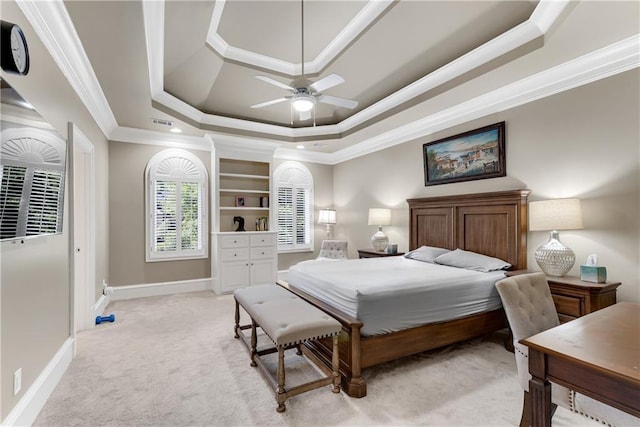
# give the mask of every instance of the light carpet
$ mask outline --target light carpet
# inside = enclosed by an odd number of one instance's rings
[[[302,426],[410,426],[517,426],[521,415],[522,392],[518,383],[514,356],[502,347],[503,334],[497,334],[387,363],[364,371],[368,389],[367,397],[360,399],[350,398],[345,393],[333,394],[329,385],[288,399],[286,413],[277,413],[273,392],[258,370],[249,366],[249,355],[241,342],[233,337],[233,299],[231,295],[218,296],[210,292],[189,293],[113,302],[106,311],[115,314],[116,322],[103,324],[77,335],[78,353],[33,425],[38,426],[258,426],[279,425]],[[554,426],[601,426],[596,422],[559,407],[553,419]],[[287,372],[287,382],[315,374],[314,368],[292,352],[286,357],[293,370]]]

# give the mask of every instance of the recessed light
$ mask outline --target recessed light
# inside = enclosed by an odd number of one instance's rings
[[[300,144],[295,147],[298,149],[303,149],[305,148],[304,145]]]

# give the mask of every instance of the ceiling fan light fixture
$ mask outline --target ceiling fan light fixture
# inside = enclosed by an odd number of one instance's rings
[[[314,106],[317,100],[312,95],[306,94],[299,94],[294,96],[291,102],[292,107],[298,112],[306,112],[310,111]]]

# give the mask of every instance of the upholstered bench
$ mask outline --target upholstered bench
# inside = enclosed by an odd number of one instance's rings
[[[286,410],[284,402],[289,397],[330,384],[334,393],[339,393],[340,387],[338,344],[338,336],[341,330],[341,324],[322,311],[314,307],[280,286],[270,284],[246,287],[234,291],[235,305],[235,338],[242,338],[251,354],[251,366],[259,366],[266,379],[270,381],[275,390],[278,413]],[[316,364],[327,376],[287,389],[285,383],[284,353],[286,349],[298,348],[298,354],[302,354],[299,345],[305,341],[333,336],[332,371],[316,360]],[[273,378],[261,360],[261,356],[278,352],[277,380]],[[276,346],[257,351],[257,330],[259,326]],[[244,309],[251,319],[251,325],[240,326],[240,306]],[[246,337],[242,330],[251,328],[250,342]]]

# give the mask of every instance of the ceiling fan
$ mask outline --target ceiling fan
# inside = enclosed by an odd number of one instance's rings
[[[255,76],[260,80],[290,91],[291,94],[280,98],[252,105],[251,108],[260,108],[276,104],[290,100],[291,110],[298,112],[300,121],[310,119],[316,103],[318,102],[337,106],[352,109],[357,107],[358,102],[354,100],[323,94],[321,92],[344,83],[344,79],[338,74],[331,74],[313,83],[309,84],[304,75],[304,1],[301,0],[301,22],[302,32],[301,43],[302,47],[301,58],[301,79],[293,82],[289,85],[266,76]]]

